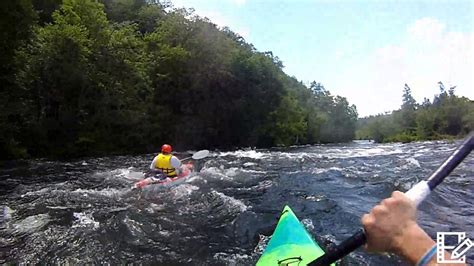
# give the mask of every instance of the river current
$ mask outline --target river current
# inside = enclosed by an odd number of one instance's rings
[[[254,265],[271,235],[283,207],[288,204],[323,248],[346,239],[360,227],[360,217],[394,190],[406,191],[415,183],[427,177],[446,159],[459,143],[442,141],[401,144],[378,144],[362,141],[347,144],[320,145],[261,150],[241,150],[226,152],[213,151],[208,158],[195,162],[199,171],[184,183],[164,190],[144,192],[130,191],[130,187],[140,176],[139,172],[146,170],[154,155],[108,157],[79,159],[71,161],[54,161],[40,159],[5,163],[0,172],[0,263],[29,264],[123,264],[127,263],[165,265]],[[419,206],[418,221],[431,237],[436,238],[436,232],[464,232],[474,241],[474,155],[472,154]],[[339,265],[406,265],[401,259],[392,254],[372,254],[360,249],[342,260]],[[469,263],[474,264],[474,247],[467,254]],[[177,154],[182,158],[193,152]]]

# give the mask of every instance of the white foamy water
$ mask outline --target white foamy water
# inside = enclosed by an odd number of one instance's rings
[[[174,198],[183,198],[183,197],[191,195],[194,191],[199,190],[199,187],[189,184],[181,184],[181,185],[173,187],[171,190],[174,196]]]
[[[250,258],[251,257],[245,254],[229,254],[224,252],[220,252],[215,254],[214,254],[213,258],[221,262],[225,265],[229,265],[231,266],[236,265],[240,265],[239,261],[245,260]]]
[[[228,196],[223,193],[213,190],[212,193],[219,196],[223,201],[225,205],[236,208],[241,212],[243,212],[250,208],[241,201],[234,198],[230,196]]]
[[[260,152],[253,150],[237,150],[239,151],[227,152],[223,152],[218,155],[218,156],[222,157],[227,156],[232,156],[246,158],[258,159],[267,158],[271,156],[271,154],[267,152]]]
[[[158,211],[161,211],[165,209],[165,205],[163,204],[150,203],[148,207],[144,209],[148,212],[148,213],[153,214]]]
[[[313,221],[310,219],[302,219],[301,222],[308,231],[310,231],[314,230],[315,226],[314,228]]]
[[[383,145],[379,145],[375,146],[371,145],[366,147],[358,148],[351,148],[343,147],[339,148],[319,146],[315,146],[312,148],[313,152],[311,151],[297,152],[273,152],[265,157],[269,157],[272,155],[278,159],[299,160],[308,160],[310,161],[314,159],[339,159],[357,157],[368,157],[381,155],[404,154],[402,148],[397,146]]]
[[[329,168],[314,168],[310,170],[312,171],[309,171],[313,174],[320,174],[325,173],[332,170],[333,171],[342,171],[342,169],[338,167],[331,167]]]
[[[15,211],[9,207],[7,206],[3,206],[3,210],[2,214],[0,221],[1,222],[2,222],[12,219],[12,217]]]
[[[412,157],[408,158],[406,160],[409,164],[419,167],[421,167],[419,161]]]
[[[66,206],[65,206],[47,206],[48,209],[57,210],[65,210],[70,208]]]
[[[379,146],[379,147],[364,148],[344,149],[330,149],[325,151],[323,155],[329,158],[340,158],[363,157],[368,157],[381,155],[385,156],[387,155],[398,154],[403,153],[403,150],[399,148],[395,148],[391,146],[384,148]]]
[[[239,168],[239,171],[244,173],[257,174],[263,174],[267,173],[266,171],[262,171],[249,169],[243,169]]]
[[[73,215],[75,219],[73,224],[72,226],[73,228],[84,227],[90,227],[94,229],[100,228],[99,227],[100,223],[94,220],[94,219],[90,213],[79,212],[79,213],[74,212]]]
[[[265,235],[259,234],[259,240],[256,246],[253,251],[255,252],[253,253],[262,254],[265,249],[267,245],[271,238],[271,236],[267,236]]]
[[[37,231],[38,231],[48,224],[51,220],[49,215],[47,214],[39,214],[37,215],[29,216],[17,222],[14,222],[11,226],[14,232],[17,233],[31,233]]]
[[[51,188],[47,187],[36,191],[31,191],[24,193],[26,194],[21,195],[21,197],[24,197],[33,196],[46,194],[46,193],[51,191]]]
[[[135,220],[128,218],[130,217],[126,217],[123,219],[123,223],[126,224],[128,229],[133,236],[138,236],[143,235],[143,231],[142,228],[143,224]]]
[[[240,169],[236,167],[232,167],[228,169],[224,169],[224,170],[223,174],[227,176],[232,177],[236,176],[240,170]]]
[[[136,168],[130,167],[132,168],[122,169],[117,169],[109,172],[114,176],[115,176],[134,181],[139,180],[144,178],[144,173],[140,171],[139,172]]]
[[[237,167],[224,168],[224,166],[222,165],[218,167],[209,167],[201,169],[201,173],[221,180],[231,180],[235,177],[241,175],[242,173],[246,173],[254,175],[259,175],[267,173],[266,171],[257,170],[241,168]]]
[[[208,177],[212,176],[213,178],[217,178],[223,180],[230,180],[231,178],[225,173],[226,171],[223,167],[222,165],[220,168],[216,167],[210,167],[201,169],[201,173],[208,175]]]
[[[129,192],[129,188],[116,189],[118,188],[107,188],[99,190],[91,189],[77,189],[73,191],[68,192],[68,193],[79,194],[83,196],[88,196],[92,195],[108,197],[115,198],[120,197]]]

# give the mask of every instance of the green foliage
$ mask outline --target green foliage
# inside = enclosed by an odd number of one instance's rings
[[[409,133],[398,133],[400,134],[392,135],[390,136],[385,139],[384,138],[384,142],[398,142],[407,143],[415,141],[420,140],[417,136],[408,134]]]
[[[25,153],[19,135],[24,125],[25,92],[17,84],[16,77],[21,64],[24,58],[18,55],[17,47],[28,46],[37,17],[30,0],[19,0],[15,1],[1,1],[0,6],[0,98],[0,159],[16,157],[24,157]]]
[[[415,112],[417,108],[417,104],[415,100],[411,94],[411,88],[405,83],[404,92],[402,98],[402,105],[400,110],[393,114],[397,117],[396,119],[398,123],[402,127],[402,131],[407,132],[413,132],[416,127],[416,116]]]
[[[440,94],[436,94],[432,104],[426,97],[421,105],[418,106],[411,95],[411,89],[405,84],[403,99],[403,104],[400,110],[394,111],[390,114],[373,116],[366,118],[361,118],[358,122],[358,128],[356,134],[357,139],[372,139],[378,142],[394,142],[392,141],[407,142],[422,140],[446,139],[457,137],[467,134],[474,129],[474,102],[464,97],[459,97],[455,95],[455,87],[451,87],[448,94],[443,84],[439,82],[440,90]]]
[[[142,7],[146,6],[146,0],[103,0],[100,2],[104,3],[105,9],[107,13],[109,20],[116,22],[133,21],[137,19],[137,15],[139,11]]]
[[[304,140],[307,129],[307,123],[303,114],[303,109],[298,104],[297,100],[289,94],[281,100],[279,107],[271,115],[270,123],[267,130],[273,141],[277,145],[282,145],[287,146],[301,143],[301,140]]]
[[[346,99],[342,97],[338,96],[333,98],[333,102],[330,108],[327,109],[329,114],[328,115],[329,119],[326,123],[322,125],[322,136],[321,138],[323,142],[349,141],[355,138],[355,134],[356,122],[358,117],[356,108],[354,105],[350,106]]]
[[[7,88],[2,94],[2,111],[0,115],[0,151],[2,159],[32,156],[71,156],[154,151],[164,142],[173,143],[177,149],[287,145],[327,142],[351,141],[354,136],[357,113],[355,106],[350,106],[345,98],[331,95],[320,83],[313,82],[309,88],[283,72],[283,63],[271,52],[259,52],[239,35],[226,28],[221,28],[185,9],[172,9],[155,1],[135,0],[103,0],[99,2],[86,0],[33,0],[21,0],[2,4],[2,45],[2,72],[0,77]]]

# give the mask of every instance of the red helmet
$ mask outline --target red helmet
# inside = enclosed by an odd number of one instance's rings
[[[171,153],[172,149],[172,147],[168,144],[164,144],[163,146],[162,144],[161,151],[164,153]]]

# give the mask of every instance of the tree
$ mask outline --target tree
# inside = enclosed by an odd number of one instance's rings
[[[416,128],[416,113],[415,113],[417,106],[416,100],[412,97],[411,92],[411,88],[406,84],[405,84],[402,98],[401,115],[399,122],[401,124],[402,130],[408,133],[412,133]]]

